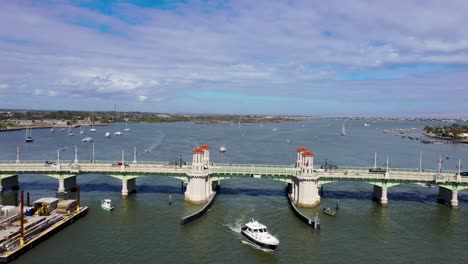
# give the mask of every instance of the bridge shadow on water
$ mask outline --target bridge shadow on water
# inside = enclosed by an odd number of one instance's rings
[[[137,185],[137,193],[154,193],[177,194],[182,194],[181,186],[155,185]],[[88,183],[79,184],[81,192],[120,192],[122,187],[119,184],[101,183],[98,184]],[[29,192],[49,190],[56,192],[59,184],[53,183],[44,183],[36,182],[34,183],[21,183],[20,188],[24,190]]]
[[[219,194],[224,195],[236,195],[259,196],[285,196],[285,189],[267,189],[245,188],[237,188],[221,187]],[[407,201],[427,203],[435,203],[437,200],[437,194],[431,193],[392,192],[388,192],[388,197],[389,201]],[[372,192],[352,191],[339,191],[327,190],[320,194],[322,199],[351,200],[372,200]],[[180,184],[179,186],[169,185],[137,185],[137,193],[181,194],[183,193]],[[80,185],[80,190],[83,192],[121,192],[121,184],[99,183],[100,184],[85,183]],[[34,183],[20,183],[20,188],[28,192],[50,190],[55,192],[58,187],[57,183],[32,182]],[[458,198],[459,202],[468,202],[468,195],[459,193]]]
[[[406,201],[428,203],[437,203],[437,194],[429,193],[422,193],[400,192],[392,192],[387,194],[388,200],[391,201]],[[336,199],[341,200],[345,199],[366,200],[372,200],[372,192],[347,191],[324,191],[321,195],[321,199]],[[459,202],[468,202],[468,195],[459,194],[458,197]]]

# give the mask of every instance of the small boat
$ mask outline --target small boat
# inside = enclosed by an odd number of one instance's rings
[[[70,136],[74,136],[74,134],[71,129],[71,127],[69,127],[69,130],[68,135]]]
[[[323,208],[322,211],[323,213],[331,216],[335,216],[336,212],[337,211],[332,209],[328,207],[327,208]]]
[[[226,152],[226,148],[223,146],[221,146],[219,150],[220,153],[222,153]]]
[[[54,127],[53,129],[52,127],[50,130],[50,133],[54,133],[55,131]]]
[[[90,130],[89,128],[89,132],[96,132],[96,129],[95,128],[91,128]]]
[[[248,239],[250,242],[254,243],[259,246],[266,249],[275,250],[279,244],[279,240],[274,236],[269,233],[266,226],[258,222],[253,219],[244,225],[241,229],[241,235]]]
[[[106,132],[105,134],[105,138],[111,138],[111,133],[110,132]]]
[[[114,132],[114,135],[120,135],[118,136],[122,135],[122,132],[121,131],[118,131]]]
[[[82,139],[83,144],[84,143],[91,142],[93,141],[93,138],[91,137],[86,137]]]
[[[126,126],[124,130],[124,132],[129,132],[130,130],[130,128],[128,128],[127,121],[126,122]]]
[[[145,149],[144,152],[148,153],[152,150],[149,149]]]
[[[368,127],[371,125],[368,123],[364,123],[363,126]]]
[[[26,129],[25,142],[28,143],[33,142],[32,134],[32,130],[28,127]]]
[[[83,132],[82,128],[80,128],[80,134],[84,134],[84,130]]]
[[[111,199],[105,199],[101,201],[101,208],[105,210],[108,210],[109,211],[114,209],[114,207],[113,207]]]

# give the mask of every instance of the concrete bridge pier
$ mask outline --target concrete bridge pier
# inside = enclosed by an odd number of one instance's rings
[[[439,190],[437,202],[443,204],[448,205],[453,208],[458,208],[458,191],[455,185],[452,190],[441,186],[439,186]]]
[[[8,189],[10,189],[17,190],[19,187],[18,179],[18,175],[13,175],[4,177],[6,176],[1,177],[0,184],[0,192],[2,192]]]
[[[122,198],[127,198],[130,193],[132,193],[136,192],[136,178],[128,179],[124,178],[123,180],[122,178],[122,188],[121,195],[122,193]]]
[[[208,194],[209,192],[208,188],[210,180],[209,182],[208,176],[189,176],[189,182],[188,182],[185,194],[185,201],[186,201],[192,204],[201,204],[205,203],[208,199],[209,198]]]
[[[59,181],[58,193],[60,194],[64,193],[68,191],[76,191],[77,187],[76,178],[76,176],[67,177],[67,178],[60,176]]]
[[[385,185],[381,187],[381,186],[374,185],[374,188],[372,196],[372,200],[375,201],[384,207],[386,207],[388,204],[387,191],[387,186]]]
[[[297,187],[298,185],[296,196],[296,203],[299,207],[308,208],[312,208],[318,206],[320,203],[320,199],[319,190],[318,186],[317,179],[306,177],[297,177],[298,182]]]

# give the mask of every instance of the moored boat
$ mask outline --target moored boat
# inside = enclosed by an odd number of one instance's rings
[[[323,208],[322,211],[323,213],[331,216],[335,216],[336,212],[337,211],[332,209],[328,207],[327,208]]]
[[[275,250],[279,244],[279,240],[274,236],[269,233],[266,226],[258,222],[253,219],[244,225],[241,229],[241,235],[243,236],[251,242],[261,247],[266,249]]]
[[[111,199],[105,199],[101,201],[101,208],[105,210],[108,210],[109,211],[114,209],[114,207],[113,207]]]
[[[226,152],[226,148],[223,146],[221,146],[219,150],[219,152],[223,153]]]
[[[105,138],[111,138],[111,133],[110,132],[106,132],[105,134]]]
[[[82,139],[83,144],[84,143],[88,142],[92,142],[93,140],[93,138],[91,137],[86,137]]]

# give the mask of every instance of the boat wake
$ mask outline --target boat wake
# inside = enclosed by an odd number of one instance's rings
[[[145,149],[145,152],[150,152],[157,148],[162,142],[164,140],[165,136],[165,134],[161,131],[157,131],[157,133],[154,137],[155,140],[154,141],[149,147]]]
[[[251,242],[244,239],[242,239],[241,242],[246,245],[248,245],[258,250],[260,250],[266,252],[276,252],[273,250],[264,248],[257,245]]]
[[[424,183],[416,183],[414,184],[422,187],[431,188],[432,186],[430,184]]]
[[[230,230],[236,233],[239,233],[240,235],[241,229],[241,224],[237,223],[233,225],[229,224],[226,224],[222,226],[227,226]]]

